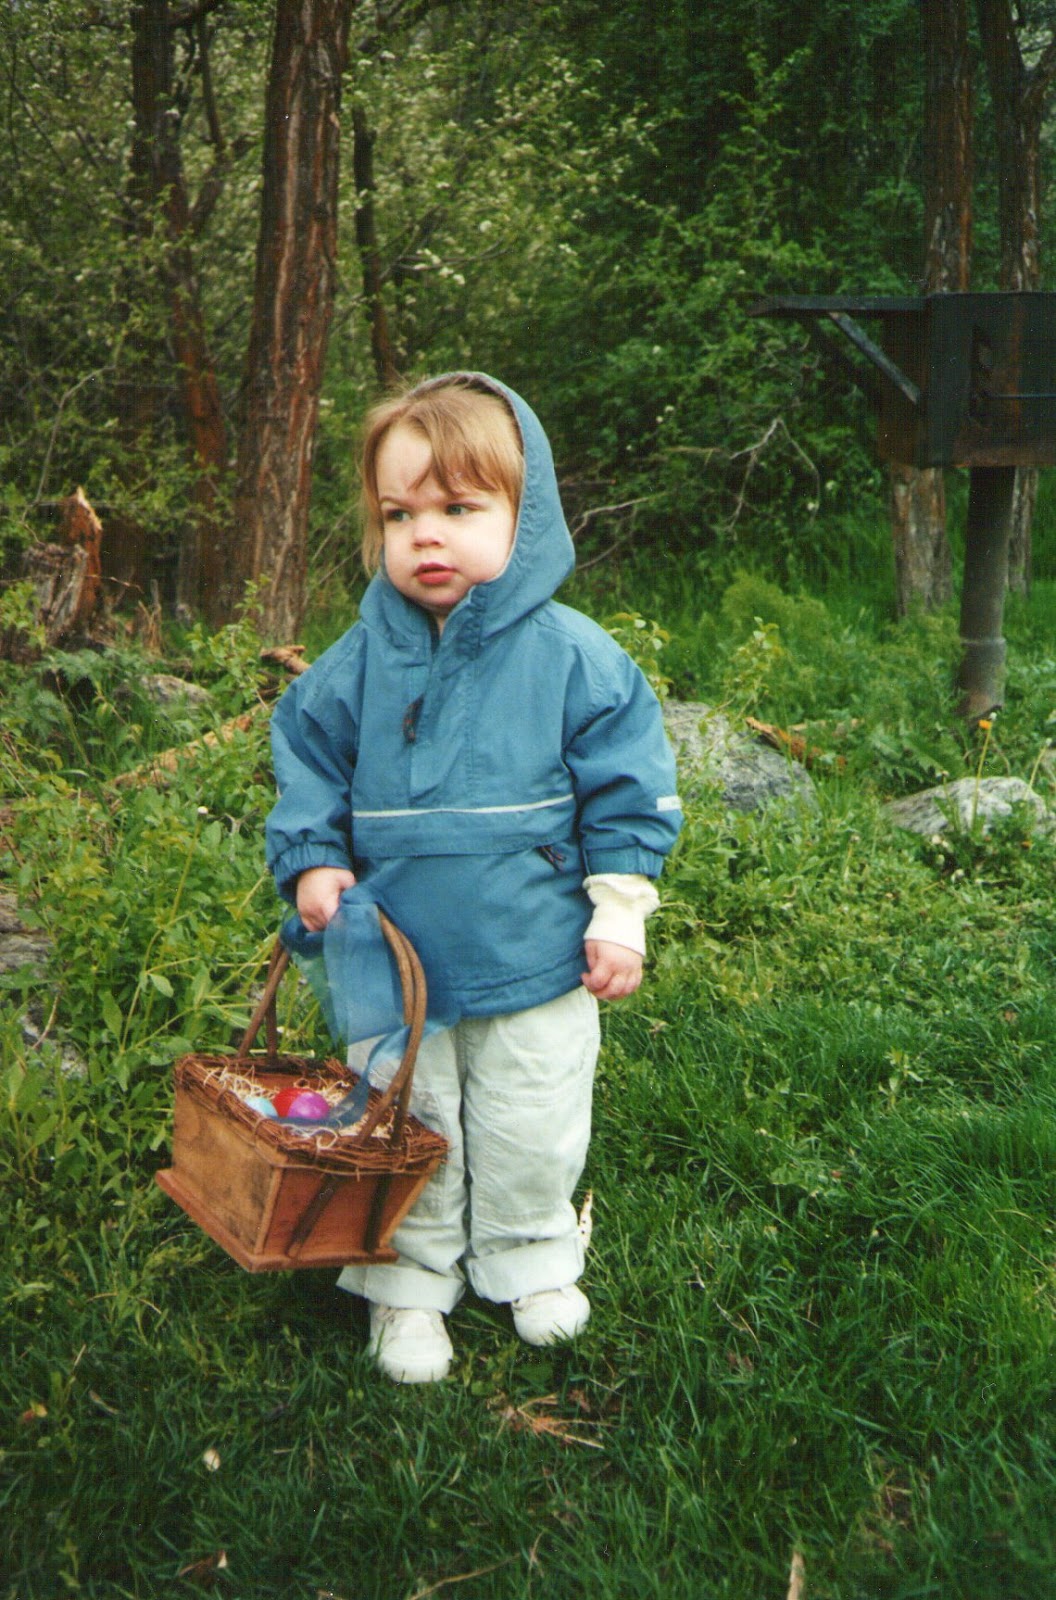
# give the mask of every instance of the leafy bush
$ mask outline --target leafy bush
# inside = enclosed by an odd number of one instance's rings
[[[451,1379],[426,1396],[379,1382],[365,1352],[364,1315],[333,1292],[333,1274],[241,1275],[151,1183],[169,1140],[170,1056],[191,1045],[237,1038],[278,907],[262,872],[261,823],[271,800],[263,710],[237,739],[202,746],[162,781],[144,782],[130,729],[141,725],[104,663],[55,693],[60,743],[36,745],[17,676],[5,676],[3,878],[54,940],[47,987],[25,972],[0,979],[0,1329],[10,1596],[165,1594],[184,1579],[228,1573],[240,1596],[347,1588],[349,1550],[386,1549],[386,1563],[354,1565],[363,1595],[388,1600],[478,1569],[495,1600],[548,1590],[609,1600],[784,1593],[794,1550],[818,1594],[1047,1595],[1055,1556],[1048,1513],[1054,1471],[1051,1180],[1056,1083],[1054,839],[1025,835],[1018,816],[988,835],[946,833],[944,845],[893,829],[881,802],[948,753],[967,771],[1015,771],[1052,796],[1054,770],[1042,757],[1055,705],[1051,647],[1014,608],[1010,711],[985,731],[945,723],[949,619],[886,626],[741,574],[715,602],[701,584],[668,609],[593,589],[597,607],[644,657],[694,690],[774,721],[807,719],[806,737],[833,759],[815,762],[817,804],[732,817],[713,799],[694,800],[665,878],[645,985],[631,1002],[606,1009],[589,1172],[596,1228],[587,1270],[595,1316],[575,1347],[525,1353],[502,1311],[467,1298],[451,1317],[457,1357]],[[195,661],[230,711],[254,708],[248,632],[195,641]],[[283,999],[287,1037],[311,1040],[317,1020],[298,991]],[[876,753],[895,706],[920,751]],[[167,737],[144,721],[144,746]]]
[[[603,626],[640,668],[659,699],[664,700],[669,693],[670,681],[662,672],[659,658],[670,639],[670,634],[657,623],[634,613],[618,612],[606,619]]]

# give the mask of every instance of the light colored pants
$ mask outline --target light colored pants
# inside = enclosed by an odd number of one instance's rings
[[[599,1044],[598,1003],[586,989],[580,988],[538,1007],[505,1016],[467,1019],[424,1040],[415,1066],[412,1111],[449,1141],[449,1154],[391,1239],[400,1259],[391,1265],[346,1267],[338,1286],[377,1303],[449,1312],[462,1296],[466,1276],[479,1296],[499,1302],[576,1282],[583,1270],[584,1251],[572,1196],[584,1166],[590,1134],[593,1079]]]

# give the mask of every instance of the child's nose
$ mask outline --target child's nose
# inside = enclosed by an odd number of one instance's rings
[[[442,542],[443,531],[441,518],[432,512],[426,512],[416,517],[414,525],[414,540],[417,545],[430,545]]]

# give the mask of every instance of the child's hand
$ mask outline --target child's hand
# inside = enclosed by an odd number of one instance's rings
[[[322,931],[338,910],[341,892],[355,886],[356,879],[351,870],[331,867],[320,867],[304,871],[297,880],[296,893],[296,908],[307,930],[318,932]]]
[[[589,970],[581,976],[584,986],[599,999],[613,1000],[629,996],[639,987],[642,976],[642,957],[636,952],[622,945],[602,940],[588,940],[585,944],[585,953]]]

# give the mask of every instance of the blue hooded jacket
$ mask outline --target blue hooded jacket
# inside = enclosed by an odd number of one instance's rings
[[[469,590],[438,631],[434,621],[379,573],[368,585],[357,623],[285,691],[272,716],[272,741],[279,798],[266,824],[268,861],[282,896],[293,902],[298,875],[318,866],[348,867],[419,951],[438,1015],[484,1016],[520,1011],[575,989],[584,967],[583,939],[592,909],[582,881],[589,872],[658,875],[680,827],[674,764],[657,699],[637,666],[602,628],[550,597],[575,565],[548,441],[536,416],[518,395],[482,374],[460,374],[503,396],[513,410],[525,450],[525,482],[512,552],[500,575]]]

